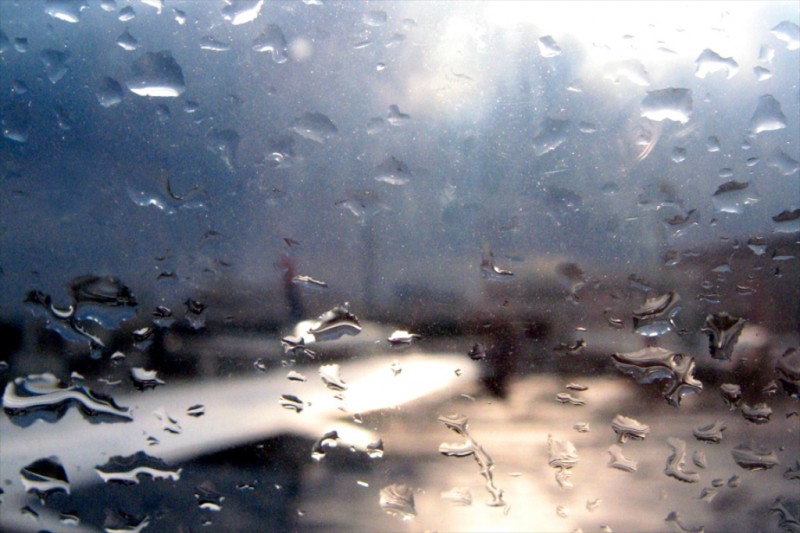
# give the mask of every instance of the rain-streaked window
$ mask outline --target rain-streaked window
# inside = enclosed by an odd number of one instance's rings
[[[592,2],[249,0],[0,0],[0,528],[4,531],[798,531],[800,519],[800,7],[796,2]]]

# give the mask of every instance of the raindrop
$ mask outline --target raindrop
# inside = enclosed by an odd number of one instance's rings
[[[696,450],[693,454],[692,459],[694,464],[699,468],[703,469],[707,468],[707,459],[704,451],[700,450]]]
[[[704,78],[709,75],[721,71],[726,73],[726,79],[730,79],[738,72],[739,66],[737,62],[732,57],[724,58],[715,52],[709,49],[705,49],[695,61],[696,67],[695,75],[700,78]]]
[[[456,443],[442,443],[439,447],[439,452],[444,455],[452,457],[461,457],[472,456],[479,465],[481,475],[485,480],[485,487],[492,497],[486,504],[493,507],[505,506],[507,504],[503,500],[503,491],[495,486],[492,472],[494,463],[486,451],[470,435],[468,429],[468,419],[460,415],[450,415],[448,416],[440,416],[439,420],[448,428],[464,438],[464,442]]]
[[[552,119],[548,117],[539,128],[539,132],[533,139],[532,146],[536,155],[540,157],[556,149],[567,140],[570,121],[564,120]]]
[[[154,415],[161,423],[162,430],[168,433],[174,434],[178,434],[182,433],[182,429],[177,420],[168,414],[163,406],[161,406],[153,412]]]
[[[103,11],[107,12],[111,12],[115,11],[117,7],[116,0],[100,0],[100,7]]]
[[[796,348],[790,347],[782,354],[776,363],[775,368],[780,382],[785,393],[790,396],[796,399],[800,399],[800,351]]]
[[[59,420],[71,406],[77,406],[84,418],[93,423],[108,422],[129,422],[133,420],[128,408],[118,406],[111,397],[90,390],[79,384],[67,385],[51,373],[29,375],[24,378],[16,378],[13,382],[7,383],[3,396],[3,409],[15,424],[26,427],[38,419],[53,423]]]
[[[483,344],[477,343],[470,349],[467,355],[474,361],[484,360],[486,357],[486,349]]]
[[[596,498],[598,499],[591,500],[587,500],[586,505],[586,509],[590,512],[592,512],[597,509],[600,505],[602,501],[600,498]]]
[[[61,80],[68,70],[65,63],[69,57],[69,53],[51,49],[46,49],[41,52],[39,56],[44,66],[45,73],[50,82],[54,84]]]
[[[366,189],[364,190],[357,190],[349,191],[347,195],[344,199],[338,200],[335,204],[358,218],[360,223],[364,224],[368,220],[384,210],[389,209],[387,205],[382,202],[379,195],[373,190]]]
[[[625,60],[612,63],[606,66],[606,72],[603,77],[615,84],[619,84],[623,78],[638,86],[645,87],[650,85],[650,80],[649,75],[642,63],[636,60]]]
[[[137,301],[130,289],[126,286],[117,278],[113,276],[101,276],[87,275],[78,277],[72,280],[69,287],[72,297],[76,303],[89,302],[112,307],[127,306],[137,306]]]
[[[155,370],[146,370],[140,367],[135,367],[130,369],[130,376],[135,388],[141,391],[149,389],[154,389],[156,386],[165,384],[165,382],[159,379]]]
[[[412,175],[411,171],[407,165],[402,161],[392,156],[376,167],[373,177],[377,181],[397,186],[406,184]]]
[[[44,7],[45,13],[54,18],[60,20],[70,23],[79,23],[81,11],[89,7],[86,0],[47,0]]]
[[[0,128],[2,128],[2,136],[8,139],[19,143],[23,143],[27,142],[30,131],[30,117],[29,106],[19,103],[12,103],[5,106],[2,111],[2,120],[0,120]]]
[[[26,53],[29,49],[29,42],[27,38],[22,37],[14,38],[14,46],[16,50],[20,53]]]
[[[771,64],[775,56],[775,50],[772,46],[764,44],[760,46],[758,57],[758,61],[762,63]]]
[[[173,12],[175,21],[180,25],[184,25],[187,19],[187,16],[185,12],[179,9],[175,8],[173,8]]]
[[[336,448],[339,439],[338,432],[334,430],[326,433],[312,445],[311,458],[316,461],[322,460],[326,455],[326,448]]]
[[[727,484],[729,488],[737,488],[741,485],[741,480],[740,476],[736,475],[734,475],[728,479]]]
[[[73,512],[61,512],[59,515],[59,521],[61,524],[70,526],[74,527],[80,525],[80,518]]]
[[[226,6],[222,8],[222,13],[224,20],[228,21],[233,25],[239,25],[251,22],[259,16],[264,0],[225,0]]]
[[[691,90],[679,88],[669,88],[661,90],[648,91],[647,95],[643,100],[641,104],[641,116],[648,119],[658,122],[667,120],[674,121],[684,124],[688,122],[692,112],[692,97]]]
[[[200,485],[195,487],[194,497],[197,500],[198,508],[202,510],[217,512],[222,511],[222,503],[225,499],[225,497],[216,491],[214,485],[210,482],[205,482]]]
[[[758,104],[750,122],[750,129],[755,135],[763,132],[774,131],[786,128],[787,124],[787,120],[781,109],[780,104],[771,94],[759,96]]]
[[[692,432],[696,439],[701,441],[715,443],[720,443],[723,437],[722,432],[728,428],[724,422],[717,420],[714,423],[693,428]]]
[[[713,195],[712,200],[716,210],[723,213],[742,214],[744,206],[752,205],[760,201],[760,196],[756,190],[747,182],[740,182],[733,180],[720,185]]]
[[[338,134],[338,129],[334,124],[326,115],[315,112],[306,112],[300,117],[295,119],[291,125],[291,130],[303,138],[322,144],[323,144]]]
[[[618,436],[618,442],[623,445],[629,438],[635,440],[644,440],[649,432],[651,427],[634,419],[617,414],[614,418],[611,423],[612,428]]]
[[[172,56],[170,51],[165,50],[157,53],[149,52],[135,61],[132,67],[132,74],[126,82],[128,89],[139,96],[160,97],[176,97],[182,94],[186,88],[181,68]]]
[[[718,491],[714,488],[709,488],[705,487],[707,488],[703,488],[698,498],[701,502],[702,501],[709,503],[718,495]]]
[[[216,39],[212,36],[208,35],[210,36],[205,36],[200,39],[200,49],[203,50],[218,52],[226,52],[231,50],[231,45]]]
[[[413,519],[417,514],[415,509],[413,491],[409,486],[401,483],[395,483],[381,489],[380,493],[379,504],[382,509],[391,516],[395,516],[405,521]]]
[[[679,147],[674,147],[672,153],[671,158],[673,162],[677,163],[681,163],[686,160],[687,152],[685,148]]]
[[[302,382],[306,382],[307,380],[306,376],[296,371],[292,370],[287,374],[287,378],[289,381]]]
[[[388,110],[387,117],[386,121],[392,126],[397,127],[406,125],[411,119],[411,116],[400,111],[399,107],[396,105],[390,105]]]
[[[709,136],[706,143],[706,148],[709,153],[713,153],[721,151],[721,145],[719,139],[715,136]]]
[[[800,168],[800,162],[789,156],[779,148],[775,148],[771,154],[768,164],[769,166],[777,169],[784,176],[789,176],[797,173]]]
[[[484,279],[495,281],[505,281],[511,279],[513,272],[497,267],[494,262],[494,254],[490,251],[483,253],[480,266],[481,274]]]
[[[666,522],[675,528],[679,531],[686,533],[704,533],[704,527],[702,526],[695,528],[690,527],[685,525],[682,521],[678,513],[673,511],[665,518],[665,522]]]
[[[568,509],[563,506],[560,505],[556,507],[556,514],[561,518],[568,518],[570,513],[569,514],[569,509]]]
[[[252,49],[257,52],[269,52],[273,61],[278,64],[283,64],[288,60],[287,49],[287,41],[280,27],[275,24],[269,24],[265,29],[253,42]]]
[[[688,472],[684,470],[686,459],[686,445],[683,440],[675,438],[668,438],[667,442],[672,450],[672,454],[668,458],[664,473],[668,476],[672,477],[680,481],[688,483],[693,483],[699,481],[699,475],[695,472]]]
[[[767,470],[772,468],[780,463],[774,451],[763,447],[752,447],[744,444],[737,446],[731,450],[731,454],[735,462],[741,467],[748,470]],[[730,479],[728,484],[731,485]]]
[[[573,429],[577,431],[579,433],[586,433],[590,432],[590,424],[586,422],[580,422],[573,425]]]
[[[57,457],[52,457],[40,459],[24,467],[20,471],[21,479],[25,492],[32,493],[40,500],[43,505],[50,495],[60,492],[70,494],[70,486],[65,469]]]
[[[106,76],[101,83],[96,93],[96,96],[98,101],[102,107],[107,108],[117,105],[122,102],[123,96],[123,90],[120,84],[114,79]]]
[[[376,10],[372,10],[362,14],[361,20],[365,25],[373,27],[379,27],[384,25],[387,21],[387,13],[384,11]]]
[[[302,412],[304,408],[304,403],[297,396],[288,394],[283,394],[279,399],[279,403],[283,408],[294,411],[298,413]]]
[[[765,424],[769,421],[773,411],[769,406],[764,403],[759,403],[754,406],[751,406],[744,402],[741,407],[741,411],[744,418],[750,422],[757,424]]]
[[[116,39],[116,44],[124,50],[129,51],[133,51],[137,49],[139,45],[138,40],[130,34],[127,29]]]
[[[710,314],[706,317],[705,324],[701,331],[707,334],[709,338],[709,347],[710,353],[713,359],[722,360],[730,360],[736,343],[747,321],[746,319],[734,317],[724,312],[714,314]]]
[[[117,19],[123,22],[128,22],[136,17],[135,11],[132,6],[126,6],[121,10]]]
[[[765,81],[773,77],[771,71],[766,68],[759,66],[753,67],[753,72],[756,78],[756,81],[759,82]]]
[[[455,506],[472,506],[472,495],[468,488],[464,487],[455,487],[447,491],[441,493],[441,498]]]
[[[771,29],[771,33],[778,39],[786,43],[787,49],[791,51],[800,49],[800,26],[793,22],[787,20],[781,22]]]
[[[358,319],[354,314],[350,313],[346,305],[335,307],[319,316],[316,321],[309,328],[307,333],[314,336],[315,340],[322,341],[336,340],[344,335],[354,336],[359,334],[362,328]]]
[[[561,403],[573,405],[578,406],[582,406],[586,404],[585,400],[572,396],[571,394],[562,392],[556,395],[556,400]]]
[[[549,459],[548,464],[552,467],[558,469],[556,473],[556,480],[561,488],[572,488],[573,486],[569,479],[572,476],[570,470],[580,461],[575,447],[569,440],[554,440],[551,435],[548,435],[548,447]]]
[[[340,366],[334,362],[333,364],[323,365],[320,366],[319,371],[320,376],[324,384],[331,390],[339,392],[346,391],[347,387],[346,383],[340,378]]]
[[[575,383],[569,383],[564,387],[568,390],[582,392],[588,390],[587,386]]]
[[[779,214],[771,218],[776,224],[774,231],[778,233],[793,233],[800,232],[800,209],[796,209],[792,211],[784,210]]]
[[[742,399],[741,387],[737,384],[725,383],[719,386],[723,399],[730,410],[734,410],[740,403]]]
[[[680,296],[672,291],[659,296],[648,297],[643,305],[633,313],[633,325],[635,333],[648,337],[656,337],[665,334],[675,328],[674,318],[680,311]]]
[[[173,470],[162,460],[140,451],[130,456],[112,456],[106,464],[96,466],[95,470],[105,483],[119,483],[125,485],[135,485],[139,483],[139,476],[144,476],[157,480],[162,479],[179,480],[182,469]]]
[[[622,448],[616,444],[609,447],[607,451],[610,455],[610,459],[607,465],[608,467],[618,469],[629,473],[633,473],[637,471],[637,462],[627,458],[622,454]]]
[[[390,344],[394,347],[402,347],[411,345],[414,342],[421,339],[421,335],[420,335],[403,330],[395,330],[387,339]]]
[[[794,467],[791,467],[786,470],[783,475],[783,478],[787,480],[800,480],[800,459],[797,459]]]
[[[669,380],[664,390],[664,397],[671,405],[678,407],[683,397],[691,393],[700,393],[702,389],[702,383],[694,377],[695,362],[693,357],[687,356],[658,347],[648,347],[636,352],[628,353],[616,353],[611,356],[616,367],[622,372],[632,376],[641,384],[651,383],[656,380]]]
[[[194,418],[198,418],[205,415],[205,406],[201,404],[196,404],[187,408],[186,414]]]
[[[596,125],[593,123],[582,121],[578,123],[578,129],[581,133],[590,134],[595,133],[598,129]]]
[[[366,448],[366,452],[369,458],[374,459],[379,459],[383,457],[384,453],[384,444],[381,438],[378,441],[368,444]]]
[[[366,127],[366,132],[370,135],[375,135],[381,132],[385,129],[386,122],[383,118],[375,117],[368,120]]]
[[[561,55],[562,51],[561,49],[552,36],[548,35],[541,37],[538,41],[538,47],[541,55],[545,58],[550,58],[555,57]]]

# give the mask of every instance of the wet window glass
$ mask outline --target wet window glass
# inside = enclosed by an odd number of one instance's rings
[[[800,518],[800,10],[796,2],[472,2],[289,0],[0,0],[0,528],[4,531],[797,531]]]

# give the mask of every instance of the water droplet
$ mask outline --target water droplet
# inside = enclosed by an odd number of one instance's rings
[[[16,378],[13,382],[7,383],[3,396],[3,408],[12,421],[19,426],[26,427],[38,419],[53,423],[59,420],[71,406],[77,406],[84,418],[93,423],[112,422],[129,422],[133,420],[128,408],[118,406],[111,397],[92,391],[81,385],[67,385],[51,373],[29,375],[24,378]]]
[[[775,148],[771,154],[768,162],[768,166],[778,169],[781,175],[786,176],[790,176],[796,173],[800,170],[800,162],[789,156],[779,148]]]
[[[541,125],[537,134],[533,139],[532,146],[535,154],[540,157],[556,149],[567,140],[569,131],[570,121],[564,120],[552,119],[548,117]]]
[[[721,151],[721,145],[719,139],[715,136],[709,136],[706,143],[706,148],[709,153],[713,153]]]
[[[40,459],[24,467],[20,471],[21,479],[25,492],[32,493],[45,505],[45,502],[50,495],[60,492],[70,494],[70,486],[65,469],[57,457],[53,456],[52,457]]]
[[[116,39],[116,44],[124,50],[129,51],[133,51],[137,49],[139,45],[138,40],[126,30]]]
[[[69,53],[51,49],[46,49],[41,52],[39,56],[44,66],[45,73],[48,79],[54,84],[61,80],[68,70],[66,62],[69,57]]]
[[[366,452],[369,458],[374,459],[379,459],[383,457],[384,453],[384,444],[381,438],[378,441],[368,444],[366,448]]]
[[[607,451],[610,455],[610,459],[607,465],[608,467],[618,469],[629,473],[633,473],[637,471],[637,462],[627,458],[622,454],[622,448],[616,444],[609,447]]]
[[[568,393],[561,392],[556,395],[556,400],[561,403],[573,405],[578,406],[582,406],[586,404],[586,401],[580,398],[575,397]]]
[[[139,476],[146,476],[158,480],[162,479],[179,480],[182,469],[173,470],[162,460],[141,451],[129,456],[112,456],[106,464],[96,466],[95,470],[105,483],[120,483],[124,485],[135,485],[139,483]]]
[[[587,500],[586,505],[586,509],[590,512],[592,512],[597,509],[600,505],[602,501],[600,498],[596,498],[598,499],[591,500]]]
[[[673,162],[677,163],[681,163],[685,161],[687,156],[687,152],[685,148],[679,147],[674,147],[672,153],[671,158]]]
[[[222,9],[222,13],[224,20],[228,21],[233,25],[239,25],[251,22],[259,16],[264,0],[225,0],[227,5]]]
[[[306,112],[300,117],[294,120],[291,125],[291,130],[303,138],[322,144],[326,143],[330,139],[338,134],[338,129],[334,124],[326,115],[315,112]]]
[[[684,471],[686,460],[686,445],[683,440],[675,438],[668,438],[667,442],[672,450],[671,454],[668,458],[664,473],[668,476],[687,483],[693,483],[699,481],[699,476],[696,472]]]
[[[675,326],[674,319],[681,309],[679,305],[680,301],[680,297],[677,293],[669,292],[658,296],[648,297],[643,305],[633,313],[633,322],[634,330],[637,334],[649,337],[657,337],[677,328]]]
[[[538,47],[541,55],[545,58],[550,58],[555,57],[561,55],[562,51],[561,49],[552,36],[548,35],[541,37],[538,41]]]
[[[618,436],[618,441],[620,444],[627,442],[628,438],[636,440],[644,440],[650,430],[649,426],[634,419],[617,414],[614,418],[611,423],[612,428]]]
[[[800,352],[797,348],[789,347],[781,356],[776,363],[775,368],[780,382],[785,393],[790,396],[796,399],[800,399]]]
[[[692,429],[693,434],[697,440],[714,443],[720,443],[723,437],[722,432],[728,428],[724,422],[718,420],[711,424],[696,427]]]
[[[232,172],[236,171],[236,156],[240,139],[239,133],[232,129],[225,129],[221,130],[213,129],[209,134],[207,141],[207,147],[209,151],[213,153],[222,160],[228,170]]]
[[[684,124],[688,122],[692,113],[692,95],[691,90],[679,88],[669,88],[661,90],[648,91],[647,95],[643,100],[641,104],[641,116],[648,119],[658,122],[667,120],[674,121]]]
[[[692,459],[694,464],[699,468],[703,469],[707,468],[707,460],[705,452],[701,450],[696,450],[693,454]]]
[[[22,37],[14,38],[14,46],[16,50],[20,53],[26,53],[29,49],[29,42],[27,38]]]
[[[548,435],[548,447],[549,459],[548,464],[552,467],[558,469],[556,473],[556,480],[561,488],[572,488],[573,484],[568,480],[571,476],[570,470],[578,463],[579,459],[575,446],[568,440],[554,440],[551,435]]]
[[[187,19],[187,16],[185,12],[179,9],[175,8],[173,8],[174,19],[180,26],[184,25]]]
[[[205,482],[195,487],[194,497],[197,501],[198,508],[207,511],[218,512],[222,510],[222,503],[226,498],[218,492],[212,482]]]
[[[707,334],[709,338],[709,347],[710,353],[713,359],[722,360],[730,360],[736,343],[747,321],[746,319],[734,317],[724,312],[714,314],[710,314],[706,317],[705,324],[701,331]]]
[[[231,50],[231,45],[228,43],[219,40],[210,35],[200,38],[200,49],[202,50],[218,52],[226,52]]]
[[[787,127],[787,120],[781,109],[780,104],[771,94],[759,96],[758,104],[750,122],[750,130],[755,134],[783,129]]]
[[[30,113],[29,106],[21,103],[11,103],[3,107],[0,123],[3,137],[16,142],[21,143],[27,142],[30,131]]]
[[[694,377],[695,362],[693,357],[677,353],[658,347],[648,347],[636,352],[628,353],[616,353],[611,356],[616,367],[622,372],[632,376],[641,384],[645,384],[664,379],[669,380],[664,390],[664,398],[672,405],[677,407],[686,394],[702,392],[702,383]]]
[[[470,435],[468,429],[468,419],[460,415],[450,415],[446,416],[440,416],[438,420],[442,422],[447,428],[453,431],[463,438],[465,442],[455,443],[442,443],[439,447],[439,452],[444,455],[452,457],[460,457],[473,456],[480,468],[480,472],[484,479],[486,490],[491,494],[491,500],[486,503],[490,506],[497,507],[506,505],[503,499],[503,491],[495,486],[492,472],[494,463],[486,451]]]
[[[121,85],[115,80],[109,77],[104,77],[96,93],[95,94],[100,105],[105,108],[110,108],[122,102],[123,96],[123,90]]]
[[[307,380],[306,376],[296,371],[292,370],[287,374],[287,378],[289,381],[302,382],[306,382]]]
[[[486,349],[483,344],[477,343],[470,349],[467,355],[474,361],[482,360],[486,358]]]
[[[793,22],[787,20],[781,22],[771,29],[771,33],[778,39],[786,43],[787,50],[791,51],[800,49],[800,26]]]
[[[642,63],[637,60],[632,59],[609,63],[605,68],[604,79],[610,80],[613,84],[619,84],[624,79],[638,86],[645,87],[650,85],[650,80],[649,75]]]
[[[382,509],[391,516],[395,516],[405,521],[413,519],[416,515],[413,492],[409,486],[401,483],[394,483],[383,488],[380,492],[379,504]]]
[[[161,406],[153,412],[154,415],[161,423],[162,430],[168,433],[174,434],[178,434],[182,433],[182,429],[177,420],[167,413],[165,408]]]
[[[482,277],[485,279],[495,281],[505,281],[511,279],[513,272],[499,268],[495,265],[493,252],[488,251],[483,253],[480,268]]]
[[[126,85],[131,92],[140,96],[157,97],[178,97],[185,91],[185,84],[181,68],[172,56],[170,51],[165,50],[155,53],[149,52],[135,61],[132,67],[132,75],[128,78]]]
[[[421,339],[421,335],[420,335],[403,330],[395,330],[387,339],[389,343],[393,346],[397,347],[401,347],[408,346],[414,342]]]
[[[759,403],[754,406],[751,406],[744,402],[741,407],[741,411],[744,418],[750,422],[757,424],[764,424],[769,422],[773,410],[765,403]]]
[[[455,506],[472,506],[472,495],[468,488],[464,487],[455,487],[447,491],[441,493],[441,498]]]
[[[253,42],[252,49],[257,52],[269,52],[273,61],[278,64],[283,64],[288,60],[287,49],[287,41],[280,27],[275,24],[269,24],[265,29]]]
[[[339,437],[338,432],[334,430],[326,433],[312,445],[311,456],[313,460],[318,461],[322,460],[326,455],[326,448],[335,448],[338,444]]]
[[[797,459],[794,467],[791,467],[786,470],[783,475],[783,478],[787,480],[800,480],[800,459]]]
[[[771,71],[766,68],[759,66],[753,67],[753,72],[756,78],[756,81],[759,82],[765,81],[773,77]]]
[[[194,418],[199,418],[205,414],[205,406],[201,404],[196,404],[187,408],[186,414]]]
[[[556,507],[556,514],[561,518],[568,518],[570,513],[569,509],[564,507],[560,505]]]
[[[287,394],[283,394],[279,399],[279,403],[283,408],[294,411],[298,413],[302,412],[304,408],[304,404],[302,400],[295,395]]]
[[[582,392],[588,390],[588,387],[584,385],[576,383],[569,383],[564,387],[568,390]]]
[[[320,366],[319,371],[320,376],[324,384],[331,390],[339,392],[345,391],[347,390],[347,386],[340,376],[340,366],[334,363]]]
[[[388,110],[387,117],[386,121],[392,126],[397,127],[406,125],[411,119],[411,116],[400,111],[399,107],[396,105],[390,105]]]
[[[347,306],[337,306],[319,316],[316,322],[312,324],[307,333],[314,336],[315,341],[324,341],[335,340],[345,335],[354,336],[359,334],[362,329],[358,318],[348,310]]]
[[[591,134],[596,132],[598,128],[597,128],[596,124],[584,121],[580,121],[577,126],[579,131],[586,134]]]
[[[86,0],[46,0],[44,8],[46,14],[56,19],[70,23],[78,23],[80,20],[80,15],[83,10],[88,8],[88,4]]]
[[[385,11],[375,10],[371,10],[373,11],[368,11],[362,14],[361,20],[365,25],[373,27],[379,27],[384,25],[387,21],[387,14]]]
[[[580,422],[573,425],[573,429],[580,433],[586,433],[590,432],[590,424],[586,422]]]
[[[127,22],[135,18],[136,14],[134,8],[131,6],[127,6],[120,10],[119,15],[117,19],[123,22]]]
[[[412,175],[410,168],[403,162],[393,156],[391,156],[376,167],[373,176],[376,181],[398,186],[407,184]]]
[[[134,367],[130,369],[130,376],[135,388],[141,391],[149,389],[154,389],[156,386],[165,384],[165,382],[158,378],[156,370],[146,370],[141,367]]]
[[[383,131],[386,125],[386,121],[382,118],[378,117],[373,118],[369,119],[366,126],[366,130],[369,135],[375,135]]]
[[[715,209],[719,212],[735,214],[742,214],[744,206],[752,205],[760,201],[760,196],[756,190],[747,182],[740,182],[733,180],[719,186],[712,198]]]
[[[795,233],[800,232],[800,209],[796,209],[792,211],[785,210],[771,219],[776,223],[774,231],[777,233]]]
[[[695,528],[690,527],[685,525],[682,521],[678,513],[673,511],[665,518],[665,522],[666,522],[675,528],[679,531],[686,533],[704,533],[704,527],[702,526]]]
[[[698,498],[701,502],[702,501],[709,503],[717,496],[719,491],[714,488],[709,488],[705,487],[707,488],[703,488]]]
[[[758,446],[754,447],[743,444],[737,446],[731,450],[731,454],[735,462],[741,467],[748,470],[768,470],[781,463],[774,451],[767,448]]]
[[[75,527],[80,525],[80,519],[75,513],[69,512],[59,512],[59,522],[64,525]]]
[[[720,386],[720,391],[727,406],[732,410],[738,407],[742,399],[741,387],[737,384],[725,383]]]
[[[695,61],[696,67],[695,75],[700,78],[704,78],[709,75],[721,71],[726,73],[726,79],[730,79],[738,72],[739,66],[737,62],[731,57],[724,58],[715,52],[709,49],[705,49]]]

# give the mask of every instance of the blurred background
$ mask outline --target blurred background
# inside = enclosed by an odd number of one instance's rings
[[[798,499],[800,346],[800,10],[795,2],[339,2],[324,0],[0,0],[0,369],[4,414],[0,416],[0,526],[5,530],[238,530],[661,531],[794,530],[800,522]],[[616,442],[631,424],[650,426],[643,442]],[[702,440],[696,428],[725,425],[722,442]],[[107,481],[96,469],[128,472],[126,480]],[[439,419],[456,413],[468,417],[469,429]],[[459,445],[458,459],[439,452],[443,442]],[[667,472],[690,471],[689,482]]]

